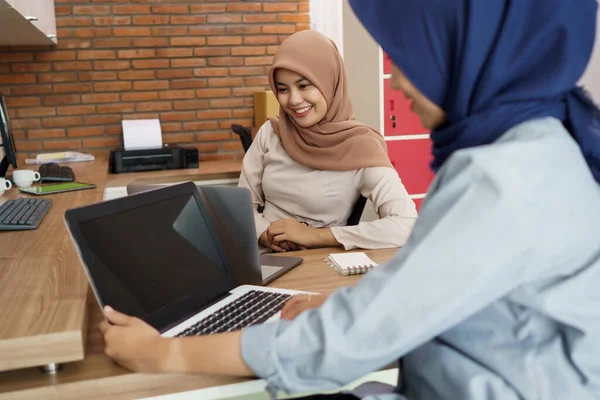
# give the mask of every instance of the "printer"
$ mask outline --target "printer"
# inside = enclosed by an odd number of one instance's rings
[[[126,150],[122,148],[111,150],[110,154],[109,163],[110,172],[117,173],[148,171],[171,169],[197,168],[199,164],[198,157],[198,149],[193,147],[163,146],[162,148],[131,150]]]

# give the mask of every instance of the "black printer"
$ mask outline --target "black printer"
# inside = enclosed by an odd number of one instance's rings
[[[165,146],[161,148],[135,150],[113,149],[110,153],[109,164],[110,172],[115,173],[149,171],[171,169],[197,168],[199,164],[198,157],[198,149],[191,147]]]

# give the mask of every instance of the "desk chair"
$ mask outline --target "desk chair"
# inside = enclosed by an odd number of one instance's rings
[[[239,136],[245,153],[246,152],[247,152],[253,141],[252,136],[251,128],[249,127],[244,127],[240,125],[236,124],[232,124],[231,128],[233,132]]]
[[[364,196],[360,195],[352,210],[352,211],[347,221],[347,226],[355,226],[359,223],[364,210],[365,205],[367,200]],[[247,152],[252,143],[252,135],[250,127],[244,127],[240,125],[236,124],[232,124],[231,128],[233,132],[239,136],[243,147],[245,152]],[[259,213],[263,211],[259,209]]]

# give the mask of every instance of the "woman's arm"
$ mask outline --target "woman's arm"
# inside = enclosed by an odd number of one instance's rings
[[[266,232],[267,242],[272,243],[291,242],[302,248],[335,247],[342,245],[337,241],[330,228],[314,228],[306,225],[291,218],[287,218],[271,223]]]
[[[343,247],[347,250],[358,248],[372,249],[398,247],[405,244],[411,232],[417,216],[415,204],[410,198],[395,170],[386,167],[364,168],[356,172],[355,179],[355,185],[361,194],[370,199],[380,218],[371,222],[362,222],[355,226],[324,228],[314,228],[306,226],[292,219],[286,219],[274,222],[268,227],[267,234],[269,241],[290,241],[309,248],[326,247]]]
[[[124,315],[107,306],[104,311],[107,321],[101,322],[100,329],[105,341],[105,353],[120,364],[135,371],[153,373],[196,373],[215,374],[235,376],[253,376],[252,372],[244,362],[241,355],[241,331],[213,335],[179,338],[162,338],[154,328],[137,318]]]
[[[370,199],[380,219],[369,222],[360,222],[357,226],[337,227],[331,228],[332,233],[336,240],[347,250],[356,248],[371,249],[396,247],[403,246],[407,241],[417,217],[415,204],[410,198],[396,171],[386,167],[378,167],[374,168],[366,168],[358,171],[355,177],[355,185],[361,194]]]
[[[344,385],[397,359],[477,312],[514,289],[526,279],[533,279],[530,252],[532,243],[521,238],[534,238],[538,222],[524,218],[518,221],[506,217],[527,214],[520,202],[514,201],[521,193],[476,171],[466,171],[452,178],[445,176],[445,185],[427,199],[409,241],[388,264],[367,273],[355,287],[342,289],[331,295],[321,307],[303,312],[293,320],[247,328],[242,335],[242,354],[247,364],[257,375],[266,379],[272,391],[281,390],[293,392],[329,390]],[[505,181],[515,182],[524,178],[510,176]]]

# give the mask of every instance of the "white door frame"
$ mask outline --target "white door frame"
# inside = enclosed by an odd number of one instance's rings
[[[336,44],[340,53],[343,58],[343,30],[342,7],[342,2],[346,0],[310,0],[310,11],[311,29],[315,30],[322,33],[332,39]]]

